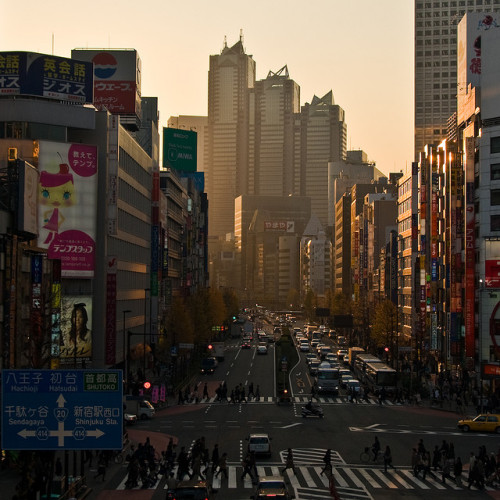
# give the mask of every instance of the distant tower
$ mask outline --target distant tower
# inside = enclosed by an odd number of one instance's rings
[[[250,178],[254,187],[254,194],[264,196],[286,196],[299,193],[294,191],[294,184],[298,183],[299,179],[294,183],[295,168],[294,147],[294,122],[296,114],[300,112],[300,88],[298,84],[289,78],[288,69],[286,65],[276,72],[269,71],[266,79],[255,82],[255,117],[254,124],[251,128],[251,148],[255,153],[251,154],[250,167]]]
[[[460,82],[457,82],[457,25],[466,12],[500,12],[500,0],[489,0],[432,1],[415,0],[415,111],[414,133],[415,137],[415,161],[426,144],[438,145],[447,134],[447,121],[456,111],[457,94],[465,91]]]
[[[328,163],[345,159],[347,144],[347,126],[345,122],[345,111],[339,106],[334,104],[332,90],[321,98],[314,96],[311,103],[306,103],[301,110],[301,142],[301,195],[311,197],[311,213],[317,216],[323,227],[327,227],[328,219]]]
[[[256,66],[252,56],[245,53],[242,34],[240,34],[240,40],[229,48],[225,39],[221,55],[210,55],[208,99],[208,152],[206,172],[206,190],[209,201],[209,236],[223,236],[234,231],[234,200],[237,196],[248,193],[249,121],[249,95],[254,86]]]

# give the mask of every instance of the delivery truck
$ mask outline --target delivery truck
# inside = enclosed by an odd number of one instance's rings
[[[143,420],[151,418],[155,415],[155,409],[151,403],[143,397],[139,396],[134,396],[128,395],[123,397],[124,413],[135,414],[137,418]]]

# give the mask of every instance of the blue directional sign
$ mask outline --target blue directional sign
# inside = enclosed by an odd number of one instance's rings
[[[123,440],[122,370],[18,370],[2,370],[2,422],[1,445],[4,450],[42,450],[121,449]]]

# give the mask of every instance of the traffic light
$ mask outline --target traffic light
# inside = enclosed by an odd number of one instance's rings
[[[389,347],[386,346],[384,349],[384,350],[386,353],[389,352]]]
[[[143,384],[143,386],[145,390],[149,390],[151,387],[151,383],[149,381],[145,381]]]

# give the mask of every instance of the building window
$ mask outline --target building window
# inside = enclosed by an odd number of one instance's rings
[[[490,205],[492,206],[496,206],[500,205],[500,189],[492,189],[490,192]]]
[[[500,163],[490,164],[490,180],[500,180]]]
[[[500,136],[496,136],[498,137],[491,137],[490,140],[490,154],[500,153]]]

